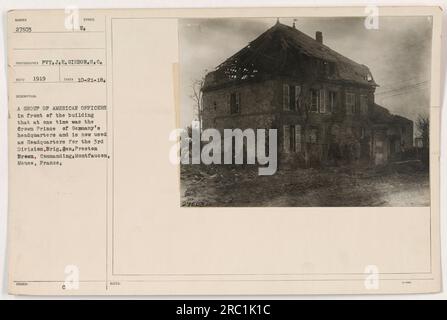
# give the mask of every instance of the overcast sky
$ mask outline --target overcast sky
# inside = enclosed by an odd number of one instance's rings
[[[324,44],[353,60],[369,67],[375,80],[380,86],[376,91],[376,103],[388,108],[391,112],[415,120],[420,113],[428,114],[430,89],[431,34],[432,26],[431,17],[379,17],[379,30],[367,30],[364,25],[364,18],[282,18],[279,22],[289,25],[296,19],[296,28],[314,38],[316,31],[322,31]],[[183,127],[189,124],[193,117],[193,102],[190,97],[192,80],[201,78],[207,71],[211,71],[229,57],[241,49],[258,36],[276,23],[276,18],[267,18],[263,19],[182,19],[179,26],[182,120]]]

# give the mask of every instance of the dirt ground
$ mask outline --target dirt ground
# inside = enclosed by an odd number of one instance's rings
[[[314,206],[318,207],[333,206],[343,207],[362,206],[430,206],[429,180],[428,172],[422,168],[419,162],[408,162],[396,163],[383,167],[334,167],[314,169],[279,169],[274,176],[258,176],[258,166],[241,166],[221,165],[217,166],[195,165],[181,165],[181,206],[242,207],[282,207],[286,206],[309,207]]]

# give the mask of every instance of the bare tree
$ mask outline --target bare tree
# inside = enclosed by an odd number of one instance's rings
[[[417,119],[416,122],[416,128],[419,134],[422,139],[423,145],[421,157],[421,160],[426,167],[428,167],[429,161],[429,116],[424,114],[424,115],[420,114]]]
[[[199,123],[199,129],[201,132],[202,128],[202,119],[203,105],[202,100],[203,92],[203,88],[205,81],[205,77],[203,76],[202,78],[198,79],[192,81],[191,88],[191,92],[190,97],[194,102],[195,103],[194,107],[197,115],[197,119]],[[206,69],[205,72],[206,74]]]
[[[423,115],[419,114],[417,119],[416,122],[416,128],[419,134],[423,141],[424,147],[427,146],[428,148],[429,136],[429,118],[427,115]]]

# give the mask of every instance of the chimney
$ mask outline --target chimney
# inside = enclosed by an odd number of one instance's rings
[[[323,41],[323,36],[321,31],[316,31],[316,35],[315,37],[317,42],[321,43],[322,45]]]

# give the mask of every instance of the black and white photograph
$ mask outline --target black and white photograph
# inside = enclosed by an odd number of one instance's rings
[[[432,17],[376,17],[368,20],[364,17],[218,18],[179,20],[180,120],[186,136],[182,142],[180,171],[181,207],[430,207],[429,154],[430,100],[430,76],[432,37]]]

